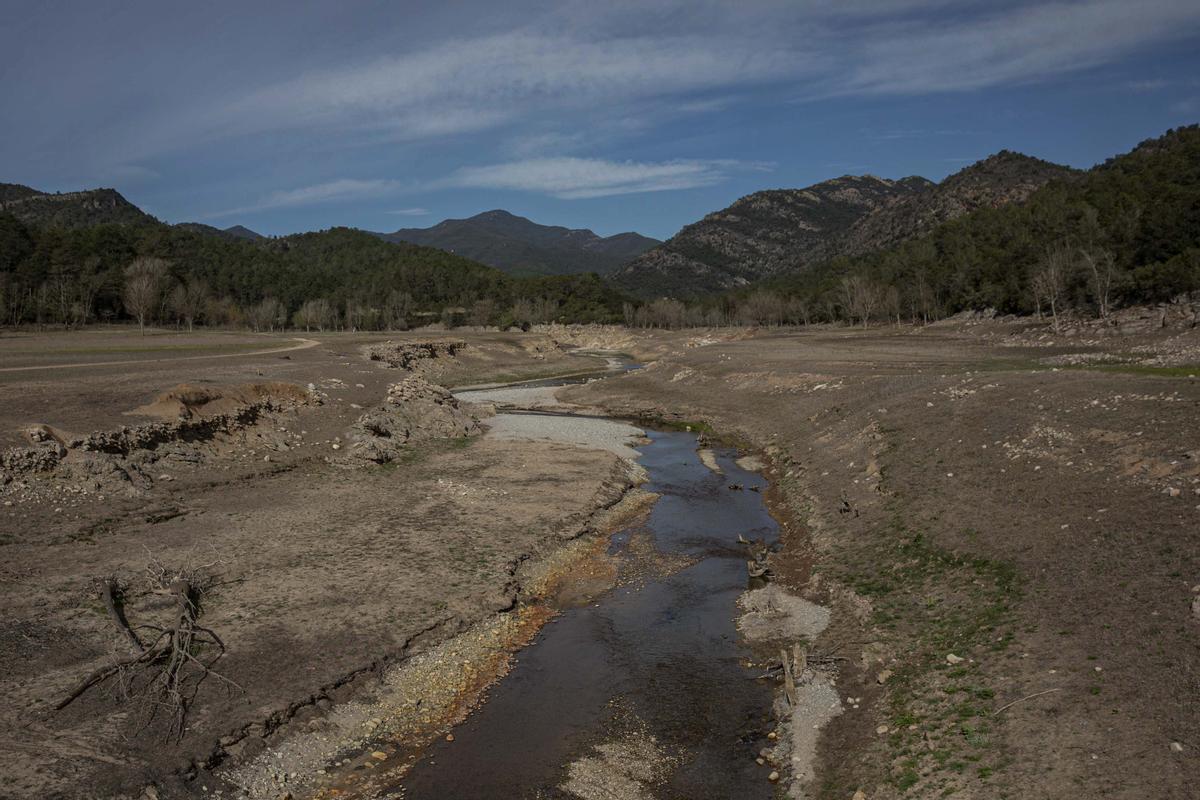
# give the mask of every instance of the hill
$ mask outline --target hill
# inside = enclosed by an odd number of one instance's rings
[[[1019,203],[1015,202],[1030,184],[1016,187],[1007,202],[985,203],[938,225],[924,235],[856,256],[839,256],[765,283],[808,309],[834,309],[847,304],[851,288],[873,305],[878,316],[934,319],[963,310],[994,309],[1002,313],[1034,313],[1068,306],[1105,315],[1109,309],[1125,305],[1166,301],[1200,289],[1200,125],[1171,130],[1085,172],[1067,172],[1065,180],[1050,180]]]
[[[692,297],[797,273],[833,257],[869,252],[923,235],[942,223],[980,208],[993,208],[1020,201],[1051,180],[1069,176],[1073,170],[1005,150],[971,166],[937,184],[920,177],[890,180],[873,176],[845,176],[802,189],[771,190],[753,193],[685,228],[667,242],[637,258],[614,273],[614,281],[625,290],[644,297],[659,295]]]
[[[503,210],[493,210],[465,219],[449,219],[429,228],[409,228],[376,235],[390,242],[405,242],[435,247],[464,256],[514,275],[540,275],[573,274],[591,272],[606,273],[660,243],[656,240],[631,232],[603,238],[590,230],[541,225]]]
[[[252,241],[257,241],[266,238],[260,234],[241,225],[237,225],[223,229],[201,223],[188,222],[186,223],[177,223],[172,227],[203,235],[214,236],[229,239],[236,239]]]
[[[158,224],[157,220],[128,201],[117,190],[105,188],[63,193],[47,193],[17,184],[0,184],[0,213],[7,213],[27,224],[57,228],[79,228],[108,223],[125,225]]]

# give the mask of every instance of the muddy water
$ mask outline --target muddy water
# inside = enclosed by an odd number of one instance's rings
[[[578,759],[596,755],[595,746],[636,736],[647,742],[652,736],[661,772],[647,794],[629,793],[628,797],[685,798],[767,798],[773,794],[764,769],[753,761],[770,727],[771,688],[754,680],[756,672],[741,665],[748,653],[740,646],[734,620],[736,597],[748,587],[744,552],[736,543],[737,534],[774,542],[778,533],[759,492],[729,490],[729,483],[765,488],[766,480],[735,465],[732,452],[718,450],[717,461],[724,474],[715,473],[699,461],[694,434],[649,432],[650,444],[640,447],[639,461],[649,474],[648,489],[661,495],[641,529],[615,534],[610,549],[624,561],[623,572],[638,573],[632,537],[648,537],[662,555],[691,564],[666,576],[637,579],[587,605],[564,610],[520,656],[516,667],[491,692],[486,703],[453,731],[454,741],[434,744],[406,778],[396,794],[410,799],[531,798],[578,797],[560,788]],[[588,797],[624,796],[592,793]]]

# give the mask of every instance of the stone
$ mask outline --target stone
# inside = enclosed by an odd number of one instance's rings
[[[946,656],[946,660],[948,664],[952,665],[956,665],[964,662],[965,659],[956,655],[956,654],[951,653]]]
[[[852,800],[867,800],[866,794],[861,789],[857,789],[851,799]]]
[[[382,761],[387,759],[388,755],[381,751],[374,751],[371,755],[374,759]]]
[[[876,729],[876,733],[882,735],[887,733],[889,729],[887,725],[879,725]]]
[[[885,669],[879,672],[876,679],[878,684],[885,684],[892,675],[894,673],[890,670]]]
[[[1173,752],[1182,752],[1184,749],[1182,743],[1176,741],[1170,743],[1170,750]]]
[[[768,780],[772,782],[777,782],[780,778],[780,773],[777,771],[772,771],[768,776]]]

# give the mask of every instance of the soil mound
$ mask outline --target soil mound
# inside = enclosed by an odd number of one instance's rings
[[[157,396],[151,403],[133,410],[131,414],[148,416],[166,420],[185,419],[208,419],[225,415],[233,415],[250,406],[265,411],[282,410],[304,404],[310,399],[310,395],[303,387],[285,382],[263,382],[228,386],[181,384]]]
[[[389,341],[364,347],[365,356],[373,361],[381,361],[394,368],[413,370],[424,360],[455,357],[458,352],[467,347],[467,343],[462,340],[436,340],[419,342],[397,342]]]
[[[362,415],[353,426],[349,437],[352,443],[349,454],[352,459],[363,459],[377,463],[391,462],[400,456],[405,445],[429,440],[467,437],[483,432],[478,419],[484,413],[482,408],[460,403],[445,387],[432,383],[417,375],[412,375],[389,387],[388,394],[383,405]]]

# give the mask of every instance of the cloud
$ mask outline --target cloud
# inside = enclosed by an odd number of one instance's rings
[[[1171,82],[1163,79],[1147,79],[1145,80],[1131,80],[1124,83],[1125,88],[1131,91],[1139,93],[1146,93],[1158,91],[1171,85]]]
[[[281,208],[379,198],[400,191],[403,187],[399,181],[379,179],[366,180],[350,179],[341,179],[294,189],[273,191],[255,204],[208,214],[209,219]]]
[[[398,139],[415,139],[488,129],[537,111],[582,108],[785,78],[798,70],[808,57],[787,43],[720,33],[704,35],[642,35],[593,40],[565,34],[539,34],[518,31],[468,39],[452,39],[428,48],[403,55],[379,57],[364,63],[311,73],[280,83],[260,87],[216,107],[186,112],[150,135],[159,141],[173,137],[206,139],[292,129],[343,128],[382,133]]]
[[[1114,61],[1138,49],[1194,36],[1200,24],[1200,5],[1176,0],[1062,0],[1058,2],[1002,4],[940,0],[810,0],[796,3],[686,4],[677,2],[593,4],[567,3],[557,10],[526,14],[521,27],[485,35],[422,39],[418,48],[380,36],[364,56],[297,73],[285,80],[255,82],[252,76],[208,103],[189,96],[189,104],[154,110],[152,118],[121,135],[124,160],[223,139],[289,132],[353,145],[436,140],[509,128],[554,131],[565,140],[622,118],[637,119],[644,132],[675,116],[722,111],[722,106],[761,89],[804,100],[843,96],[910,95],[978,89],[1040,80]],[[578,152],[548,142],[539,150],[534,133],[525,151],[512,151],[517,158]]]
[[[725,180],[732,171],[744,169],[770,170],[769,164],[725,160],[680,160],[652,163],[585,158],[559,157],[526,160],[486,166],[462,168],[438,184],[442,187],[500,189],[545,193],[560,199],[583,199],[627,194],[696,188],[714,185]]]
[[[387,211],[386,213],[391,215],[406,216],[424,216],[430,213],[426,208],[414,207],[412,208],[406,208]]]
[[[1121,0],[1087,0],[1029,5],[981,16],[947,15],[947,20],[906,20],[869,27],[860,47],[851,47],[847,75],[823,94],[903,95],[965,90],[1038,80],[1111,62],[1151,43],[1177,40],[1194,34],[1200,22],[1200,6],[1173,0],[1149,0],[1136,4]]]

